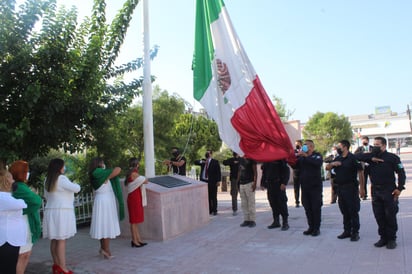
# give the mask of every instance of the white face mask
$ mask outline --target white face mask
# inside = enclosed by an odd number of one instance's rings
[[[28,180],[30,176],[30,172],[27,172],[26,179],[27,180]]]

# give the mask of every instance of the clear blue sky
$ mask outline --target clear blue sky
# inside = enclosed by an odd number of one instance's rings
[[[408,0],[332,0],[287,0],[226,0],[225,4],[240,39],[269,96],[275,95],[281,98],[287,109],[294,110],[293,118],[306,122],[315,112],[334,112],[345,115],[372,114],[377,106],[390,106],[393,111],[400,113],[405,112],[407,104],[412,104],[412,1]],[[164,0],[150,0],[150,43],[160,45],[160,50],[152,65],[152,74],[157,77],[156,84],[170,93],[177,93],[198,109],[201,105],[194,101],[192,93],[192,76],[191,65],[194,41],[194,22],[195,0],[168,1]],[[136,11],[119,59],[123,63],[142,56],[142,23],[141,2]],[[92,0],[58,0],[67,6],[74,5],[78,7],[80,15],[90,15]],[[108,19],[112,17],[124,1],[120,0],[107,0]]]

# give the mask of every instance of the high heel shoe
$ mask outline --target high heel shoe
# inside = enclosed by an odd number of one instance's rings
[[[143,244],[139,242],[139,245],[135,244],[132,240],[131,242],[131,247],[134,248],[139,248],[145,246]]]
[[[105,259],[109,259],[109,260],[114,258],[114,256],[110,255],[105,250],[101,249],[100,248],[99,252]]]
[[[57,264],[53,264],[52,268],[53,272],[53,274],[73,274],[73,272],[71,270],[65,271],[58,265]]]
[[[145,242],[140,242],[139,240],[139,244],[143,246],[147,245],[147,243]]]

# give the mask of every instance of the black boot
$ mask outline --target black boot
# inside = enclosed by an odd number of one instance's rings
[[[288,220],[288,218],[286,217],[282,219],[284,220],[283,221],[281,229],[283,231],[285,231],[289,229]]]
[[[267,227],[268,229],[272,229],[276,228],[281,227],[279,220],[279,218],[274,218],[274,220],[272,224]]]

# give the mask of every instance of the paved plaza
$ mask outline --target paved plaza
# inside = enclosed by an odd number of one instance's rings
[[[305,236],[301,233],[307,228],[303,207],[294,208],[293,186],[288,186],[290,229],[286,231],[275,229],[270,230],[266,228],[272,222],[271,211],[264,191],[260,190],[256,192],[257,215],[256,228],[244,228],[239,226],[243,219],[241,212],[236,216],[232,216],[230,195],[226,192],[218,192],[218,215],[212,217],[207,225],[173,239],[161,242],[148,241],[148,245],[142,248],[130,248],[130,238],[120,237],[111,241],[111,250],[115,258],[111,260],[104,259],[98,255],[99,242],[90,238],[88,227],[79,228],[76,236],[67,241],[67,257],[68,267],[76,273],[201,273],[312,273],[320,274],[351,273],[412,273],[412,199],[412,187],[409,186],[412,178],[412,154],[401,155],[408,178],[405,189],[400,198],[400,211],[398,215],[398,247],[393,250],[373,247],[373,243],[378,240],[377,227],[372,211],[370,199],[361,202],[360,218],[361,222],[360,237],[359,242],[352,242],[348,239],[340,240],[335,237],[343,231],[342,218],[337,204],[330,204],[330,182],[324,182],[324,205],[322,209],[321,235],[317,237]],[[42,239],[34,246],[27,273],[51,273],[52,260],[49,251],[49,240]]]

